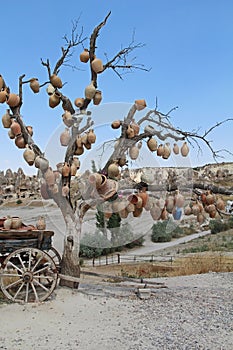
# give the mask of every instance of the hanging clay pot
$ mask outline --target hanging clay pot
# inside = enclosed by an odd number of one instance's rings
[[[135,100],[135,105],[137,110],[139,111],[144,109],[147,105],[146,106],[146,101],[143,99],[138,99],[140,100]]]
[[[139,150],[137,146],[132,146],[129,151],[130,158],[133,160],[136,160],[137,159],[139,154]]]
[[[201,224],[204,222],[205,218],[203,214],[201,213],[200,212],[197,216],[197,221]]]
[[[7,91],[5,90],[1,91],[0,92],[0,103],[5,103],[7,99],[8,95]]]
[[[36,224],[36,228],[39,230],[45,230],[46,226],[46,224],[44,216],[40,216],[37,220]]]
[[[83,144],[86,149],[90,150],[92,146],[92,144],[87,141],[85,144]]]
[[[135,208],[135,205],[131,203],[129,203],[126,208],[128,212],[128,213],[133,212],[134,212]]]
[[[174,198],[175,207],[176,206],[179,208],[183,207],[184,205],[185,200],[183,196],[184,195],[182,195],[179,193],[177,193]]]
[[[85,98],[90,99],[88,100],[93,100],[91,99],[95,96],[96,90],[96,89],[93,83],[93,80],[87,87],[86,85],[85,92]]]
[[[74,121],[70,112],[69,111],[65,111],[63,115],[62,116],[63,121],[64,123],[67,127],[71,127],[74,123]]]
[[[20,102],[20,97],[17,95],[13,93],[10,93],[7,97],[7,103],[9,106],[13,108],[18,106]]]
[[[30,136],[33,136],[33,127],[31,126],[26,126],[26,128]]]
[[[218,210],[223,211],[225,208],[225,202],[220,198],[218,198],[216,202],[216,206]]]
[[[163,156],[164,150],[164,148],[162,144],[160,144],[157,149],[157,156]]]
[[[114,162],[108,166],[108,171],[107,169],[108,175],[108,176],[112,178],[116,178],[119,174],[120,170],[119,172],[119,168],[117,162]]]
[[[97,73],[97,74],[102,72],[104,68],[103,65],[102,60],[97,58],[94,58],[94,59],[91,63],[92,70],[96,73]]]
[[[46,89],[47,93],[49,96],[53,94],[55,91],[56,90],[54,86],[50,83],[49,83]]]
[[[80,97],[76,98],[74,102],[75,106],[79,108],[83,107],[84,103],[84,98],[78,98]]]
[[[131,125],[132,129],[133,128],[135,136],[136,135],[138,135],[140,130],[140,126],[136,123],[134,119],[133,118]]]
[[[81,135],[81,141],[84,146],[88,141],[87,137],[87,133],[83,133],[85,134]]]
[[[8,134],[8,135],[10,139],[14,139],[15,137],[15,136],[11,129],[9,129]]]
[[[103,175],[98,173],[94,173],[89,176],[89,181],[91,185],[96,187],[97,189],[100,188],[101,185],[105,182],[106,182],[106,177]]]
[[[121,125],[121,121],[119,120],[115,120],[117,121],[112,122],[111,127],[114,129],[118,129]]]
[[[54,93],[50,95],[49,100],[49,106],[52,108],[54,108],[59,105],[61,96],[60,93],[56,92],[54,92]]]
[[[4,229],[9,230],[11,229],[12,223],[12,217],[11,216],[7,216],[7,217],[3,224]]]
[[[90,129],[87,135],[87,138],[88,142],[92,144],[96,142],[96,136],[93,129]]]
[[[65,162],[62,168],[62,176],[64,177],[68,177],[70,174],[70,165],[66,162]]]
[[[87,63],[89,60],[89,52],[87,48],[84,48],[83,52],[80,53],[80,61],[84,63]]]
[[[189,148],[187,144],[187,142],[184,142],[181,148],[181,153],[183,157],[186,157],[187,156],[189,152]]]
[[[50,81],[52,85],[56,88],[62,88],[62,84],[63,85],[61,80],[56,74],[52,74],[50,78]]]
[[[149,197],[147,192],[140,192],[136,195],[142,199],[142,207],[145,207],[147,203]]]
[[[2,123],[4,128],[10,128],[10,127],[12,123],[11,114],[10,116],[10,111],[11,110],[7,109],[5,114],[2,117]]]
[[[31,90],[35,93],[38,93],[40,89],[40,86],[37,78],[32,78],[30,81],[30,86]]]
[[[157,141],[152,137],[147,141],[147,145],[149,149],[149,150],[153,152],[157,150]]]
[[[40,169],[43,173],[44,172],[48,169],[49,165],[49,161],[45,158],[44,157],[39,155],[39,156],[36,157],[35,160],[34,164],[36,168]]]
[[[70,133],[68,128],[64,128],[66,129],[60,134],[60,142],[62,146],[68,146],[69,143],[71,138]]]
[[[168,213],[166,209],[166,208],[165,206],[162,210],[160,218],[162,220],[167,220],[168,218]]]
[[[62,188],[62,196],[64,197],[68,196],[69,192],[69,188],[68,184],[64,184]]]
[[[184,214],[187,215],[191,215],[192,213],[192,207],[191,209],[190,205],[187,205],[184,209]]]
[[[123,156],[122,158],[118,159],[118,165],[121,167],[125,166],[127,164],[127,160],[126,157]]]
[[[3,87],[4,89],[5,84],[4,80],[1,74],[0,77],[0,89],[1,91]]]
[[[153,220],[159,220],[159,219],[161,215],[161,209],[158,205],[154,204],[151,208],[150,211],[151,217],[152,215]]]
[[[135,135],[134,130],[129,124],[126,131],[126,133],[128,138],[130,139],[134,137]]]
[[[179,146],[175,143],[174,142],[173,149],[173,153],[177,155],[178,153],[179,155]]]
[[[23,156],[25,160],[28,164],[28,165],[32,166],[34,164],[35,158],[35,154],[33,150],[28,147],[27,147],[24,152],[23,155]]]
[[[142,214],[143,208],[139,208],[135,207],[135,211],[134,209],[133,214],[134,217],[138,217]]]
[[[75,164],[78,170],[80,167],[80,161],[78,157],[73,157],[72,164]]]
[[[102,92],[100,90],[96,90],[96,92],[93,98],[93,104],[95,105],[99,105],[102,100]]]
[[[71,176],[75,176],[77,172],[77,168],[76,164],[72,162],[71,166],[70,167],[70,174]]]
[[[142,208],[143,206],[143,201],[140,195],[139,194],[135,195],[137,196],[137,201],[135,205],[135,208]]]
[[[194,203],[191,208],[192,208],[192,214],[196,216],[200,213],[200,208],[197,203]]]
[[[23,136],[21,135],[17,135],[19,136],[16,136],[15,140],[15,144],[18,148],[22,149],[26,147],[26,143]]]
[[[77,155],[82,155],[84,153],[84,149],[83,144],[81,147],[77,147],[75,150],[74,154]]]
[[[117,182],[113,180],[104,178],[106,179],[105,180],[98,189],[98,193],[105,201],[108,200],[113,197],[117,193],[118,187]]]
[[[21,134],[21,127],[19,123],[14,120],[13,120],[11,124],[10,128],[13,134],[16,136],[20,134]]]
[[[201,193],[201,200],[203,204],[206,204],[206,194],[205,193]]]
[[[165,202],[165,206],[168,212],[171,213],[172,213],[172,212],[174,208],[175,203],[174,202],[174,197],[170,195],[166,198]]]
[[[12,217],[12,221],[11,228],[13,229],[17,229],[21,228],[22,224],[22,219],[19,217]]]
[[[215,200],[215,196],[209,191],[208,190],[206,197],[206,203],[207,205],[214,204]]]
[[[44,174],[44,178],[46,182],[49,187],[53,186],[55,183],[55,176],[54,172],[53,172],[51,167],[49,167]]]
[[[163,153],[162,158],[164,159],[168,159],[171,153],[170,145],[169,143],[165,143],[163,147]]]

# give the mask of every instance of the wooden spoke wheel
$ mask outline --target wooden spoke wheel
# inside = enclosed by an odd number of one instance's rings
[[[16,302],[22,302],[26,303],[31,302],[40,302],[46,300],[52,293],[56,286],[58,278],[58,270],[55,262],[49,254],[36,248],[22,248],[16,250],[7,256],[2,265],[0,276],[0,286],[5,296],[9,299]]]
[[[61,257],[59,252],[53,247],[51,247],[50,250],[47,251],[47,252],[49,255],[54,261],[56,265],[58,272],[62,271],[61,270]]]

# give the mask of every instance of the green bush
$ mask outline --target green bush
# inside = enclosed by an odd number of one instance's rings
[[[88,234],[84,236],[81,240],[80,245],[80,256],[82,257],[91,258],[95,258],[100,256],[106,253],[110,247],[110,243],[106,237],[102,235],[99,231],[96,231],[94,235],[92,234]]]
[[[233,215],[228,221],[228,225],[231,230],[233,227]]]
[[[155,223],[152,227],[152,231],[151,240],[154,242],[166,242],[171,241],[172,236],[172,232],[168,232],[167,229],[167,225],[168,221],[162,221],[164,222],[159,222]]]
[[[18,205],[22,204],[22,200],[20,199],[19,198],[16,202],[17,206]]]
[[[229,228],[228,223],[229,222],[225,222],[219,219],[215,219],[217,220],[211,220],[209,224],[209,227],[211,231],[211,234],[215,234],[219,232],[225,231]]]

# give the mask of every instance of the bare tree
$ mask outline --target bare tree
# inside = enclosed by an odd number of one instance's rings
[[[80,165],[78,157],[82,155],[85,149],[90,149],[95,140],[95,134],[92,128],[94,123],[88,108],[92,101],[97,106],[101,101],[101,92],[98,88],[98,76],[110,68],[121,80],[124,73],[137,70],[150,71],[145,66],[129,61],[130,54],[137,49],[143,48],[144,44],[135,42],[134,35],[128,46],[121,48],[110,60],[105,53],[106,62],[104,63],[97,57],[97,40],[101,30],[106,24],[111,13],[109,12],[102,22],[95,27],[90,37],[88,48],[84,49],[87,38],[83,37],[83,29],[78,33],[78,22],[74,22],[70,38],[64,36],[65,45],[61,49],[61,55],[53,66],[49,59],[41,60],[41,64],[45,67],[47,75],[46,81],[40,84],[37,78],[25,79],[25,75],[19,76],[19,94],[13,94],[0,75],[0,102],[8,104],[9,110],[4,120],[4,126],[9,129],[9,136],[15,140],[16,145],[20,148],[25,148],[24,157],[29,165],[34,165],[39,169],[42,179],[41,190],[43,197],[53,199],[57,204],[61,211],[66,224],[66,231],[62,261],[61,271],[63,275],[76,277],[80,276],[79,254],[81,229],[84,216],[88,209],[100,204],[118,202],[118,181],[121,175],[123,167],[127,165],[128,154],[133,160],[137,158],[142,142],[146,142],[150,150],[165,159],[169,158],[172,150],[166,139],[184,143],[179,150],[175,145],[173,152],[181,152],[183,156],[187,156],[189,149],[188,143],[195,143],[200,151],[201,149],[199,142],[203,141],[209,148],[215,159],[220,153],[214,150],[208,138],[209,133],[215,128],[232,119],[228,119],[213,126],[202,135],[197,132],[184,131],[176,127],[171,123],[170,114],[172,110],[165,114],[159,111],[157,105],[153,110],[147,111],[145,115],[136,121],[136,113],[146,107],[146,100],[135,100],[126,117],[112,123],[112,128],[119,128],[121,134],[115,143],[114,150],[103,168],[97,173],[80,177],[78,190],[72,192],[71,187],[72,181]],[[66,149],[65,156],[60,168],[56,170],[52,169],[40,148],[34,142],[32,136],[32,130],[26,125],[21,116],[21,108],[23,104],[23,88],[24,84],[30,84],[31,89],[36,93],[42,88],[46,86],[49,97],[49,104],[52,109],[61,104],[63,111],[63,122],[68,128],[62,142]],[[70,99],[61,92],[64,85],[59,77],[59,73],[62,67],[71,66],[70,61],[76,47],[81,47],[83,51],[79,58],[84,62],[89,63],[90,73],[90,82],[85,89],[85,96],[76,99],[73,105]],[[138,213],[139,216],[144,207],[151,211],[155,218],[160,219],[164,212],[162,207],[158,214],[153,214],[157,202],[149,203],[147,195],[145,200],[145,194],[148,188],[147,184],[141,183],[138,189],[143,203]],[[74,287],[79,284],[63,279],[61,284]],[[135,205],[134,201],[138,201],[140,196],[128,198],[128,203]],[[117,212],[123,217],[126,213],[126,205]],[[183,201],[176,194],[176,206],[178,200]]]

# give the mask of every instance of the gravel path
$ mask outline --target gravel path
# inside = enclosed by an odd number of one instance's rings
[[[14,304],[0,305],[1,320],[0,325],[0,349],[11,350],[36,350],[40,349],[53,350],[94,350],[98,349],[105,350],[190,350],[194,349],[211,350],[232,350],[233,338],[233,273],[209,273],[209,274],[156,279],[157,282],[164,282],[168,288],[155,290],[150,299],[141,300],[131,290],[127,295],[117,294],[113,297],[104,292],[103,286],[98,296],[82,287],[76,291],[64,288],[58,288],[53,295],[53,299],[41,304],[27,305]]]

